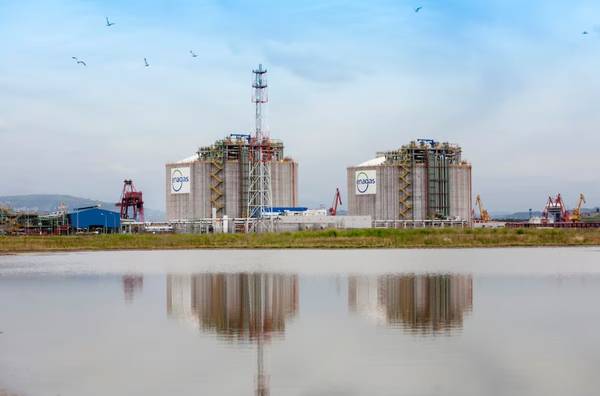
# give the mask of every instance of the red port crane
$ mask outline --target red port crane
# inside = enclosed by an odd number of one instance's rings
[[[140,222],[144,222],[144,212],[142,192],[136,190],[132,181],[126,179],[124,182],[121,198],[121,202],[116,204],[116,206],[120,207],[120,213],[121,219],[132,219]],[[129,211],[130,207],[133,210],[130,217]]]
[[[553,222],[554,223],[564,222],[568,222],[570,218],[569,213],[563,201],[560,192],[554,200],[550,196],[544,208],[542,216],[542,221],[545,223]]]
[[[332,216],[336,216],[338,207],[338,203],[341,207],[342,203],[341,195],[338,187],[336,190],[332,206],[328,210],[328,214]]]

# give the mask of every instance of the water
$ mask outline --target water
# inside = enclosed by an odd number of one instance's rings
[[[414,250],[168,251],[0,256],[0,395],[243,395],[247,394],[304,395],[597,395],[600,388],[600,248],[566,249]]]

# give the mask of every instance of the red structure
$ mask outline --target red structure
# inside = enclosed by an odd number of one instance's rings
[[[142,193],[141,191],[136,191],[134,186],[132,180],[125,180],[121,197],[121,202],[116,204],[116,206],[120,207],[120,213],[121,219],[132,219],[140,222],[144,222],[144,211]],[[132,208],[131,218],[129,212],[129,208]]]
[[[338,204],[342,206],[342,202],[341,195],[339,189],[340,188],[336,188],[336,193],[335,193],[333,202],[332,207],[330,207],[328,211],[329,215],[334,216],[336,216],[338,207]]]
[[[569,213],[566,208],[566,206],[563,201],[560,192],[554,200],[549,196],[548,201],[544,208],[542,216],[542,223],[555,223],[568,222],[570,219]]]

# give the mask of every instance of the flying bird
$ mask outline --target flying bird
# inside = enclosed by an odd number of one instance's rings
[[[72,55],[72,59],[76,61],[76,64],[80,64],[84,66],[88,66],[87,65],[84,61],[78,59],[77,57],[73,56]]]
[[[582,33],[583,35],[587,35],[590,34],[586,31],[583,31]]]
[[[147,60],[148,59],[144,58],[145,66],[145,67],[149,67],[150,65]]]
[[[192,51],[193,50],[188,51],[190,52],[191,56],[195,58],[195,57],[199,56]]]
[[[106,17],[106,26],[109,27],[115,25],[115,23],[114,22],[110,22],[108,17]]]
[[[415,9],[415,13],[417,13],[424,7],[420,6],[416,8]]]

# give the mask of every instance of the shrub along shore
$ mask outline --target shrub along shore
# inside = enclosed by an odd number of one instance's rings
[[[461,248],[506,247],[571,246],[600,246],[600,229],[449,229],[379,229],[310,231],[264,234],[126,234],[47,236],[0,236],[0,254],[30,252],[118,250],[183,249],[252,249],[321,248],[329,249],[346,248]]]

